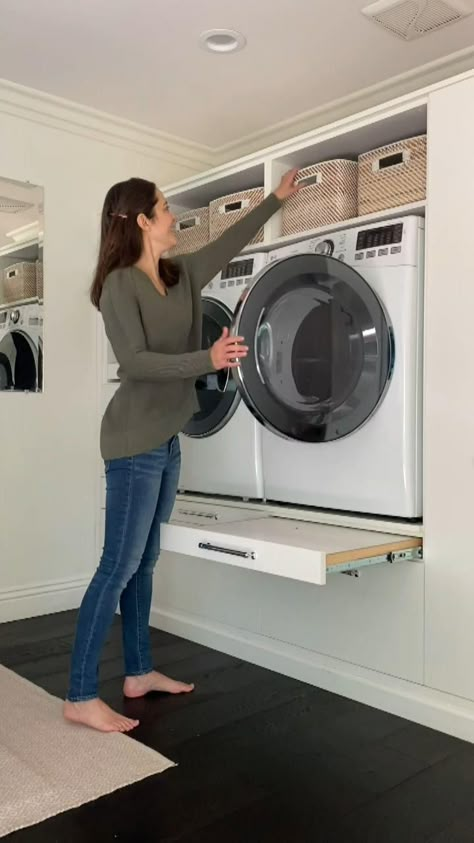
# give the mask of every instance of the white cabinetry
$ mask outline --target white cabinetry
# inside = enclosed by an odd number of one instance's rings
[[[425,357],[424,414],[424,525],[385,523],[313,510],[186,498],[178,500],[172,523],[163,528],[163,556],[157,570],[154,618],[162,627],[276,669],[474,740],[474,672],[472,668],[472,642],[474,638],[474,377],[472,369],[474,294],[474,178],[472,168],[474,144],[474,72],[354,116],[164,189],[176,209],[198,208],[221,195],[263,184],[267,194],[275,188],[284,170],[336,156],[351,156],[384,143],[428,131],[428,200],[396,212],[426,214]],[[423,536],[423,560],[370,565],[372,555],[381,559],[412,536],[405,548],[417,556],[420,543],[416,536]],[[328,575],[331,552],[346,553],[346,574],[364,564],[360,577]],[[284,242],[278,213],[265,225],[264,250]],[[375,221],[394,216],[392,210],[370,217]],[[206,519],[195,513],[205,512],[218,516]],[[345,221],[345,228],[361,221]],[[381,542],[385,552],[376,554]]]
[[[474,77],[431,93],[429,104],[429,210],[427,230],[427,273],[425,343],[425,407],[424,456],[426,579],[426,682],[429,686],[474,700],[473,644],[474,640],[474,275]]]

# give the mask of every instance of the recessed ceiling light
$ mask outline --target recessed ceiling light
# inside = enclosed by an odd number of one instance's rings
[[[227,29],[213,29],[201,33],[199,40],[200,46],[208,51],[219,53],[226,53],[239,51],[245,47],[246,43],[245,37],[240,33],[236,31]]]

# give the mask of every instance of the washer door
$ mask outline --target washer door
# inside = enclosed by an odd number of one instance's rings
[[[14,330],[7,333],[0,342],[0,389],[4,390],[8,389],[18,391],[37,391],[37,354],[34,344],[28,335]]]
[[[37,387],[38,391],[42,391],[43,387],[43,345],[42,338],[39,338],[38,343],[38,353],[37,376]]]
[[[200,409],[193,416],[182,432],[191,437],[199,438],[209,436],[215,433],[223,427],[234,413],[240,399],[235,380],[229,376],[228,370],[222,370],[199,377],[196,382],[196,390]],[[224,304],[216,300],[208,298],[202,298],[203,321],[202,326],[202,349],[210,348],[221,335],[224,328],[231,329],[233,314]]]
[[[307,442],[319,442],[335,440],[354,432],[368,420],[384,396],[391,374],[394,355],[392,331],[381,303],[369,285],[355,270],[338,260],[318,254],[302,254],[288,257],[265,268],[241,301],[234,320],[233,331],[243,336],[253,351],[235,371],[239,389],[248,407],[265,427],[284,437]]]
[[[9,333],[4,335],[3,339],[0,342],[0,391],[9,390],[13,389],[13,377],[14,363],[16,355],[16,349],[10,334]]]

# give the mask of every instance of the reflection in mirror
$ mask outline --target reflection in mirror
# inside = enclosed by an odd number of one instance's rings
[[[40,392],[43,388],[43,188],[27,183],[23,183],[0,177],[0,392]]]

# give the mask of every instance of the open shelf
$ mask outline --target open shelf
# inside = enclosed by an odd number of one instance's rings
[[[193,209],[207,206],[211,201],[235,192],[264,186],[264,162],[247,166],[230,169],[226,167],[221,167],[211,171],[207,171],[197,178],[169,186],[164,192],[172,209]]]
[[[328,131],[326,135],[321,132],[317,137],[296,141],[288,149],[273,157],[275,163],[288,169],[294,167],[300,168],[335,158],[344,158],[356,160],[360,154],[397,141],[426,133],[427,129],[427,105],[421,105],[355,127],[349,130],[343,125],[335,133]]]
[[[8,257],[13,264],[16,261],[30,261],[38,259],[40,245],[37,238],[36,240],[29,241],[19,244],[13,244],[0,248],[0,258]]]
[[[427,106],[425,102],[408,108],[402,108],[394,113],[378,115],[368,114],[351,126],[350,118],[324,129],[320,129],[263,151],[260,158],[241,159],[204,172],[193,178],[174,183],[163,189],[174,210],[186,210],[205,206],[211,201],[227,194],[264,185],[267,193],[274,187],[283,171],[295,167],[301,168],[319,162],[334,158],[347,158],[355,160],[362,153],[402,139],[426,133],[427,129]],[[269,169],[265,178],[265,168]]]

